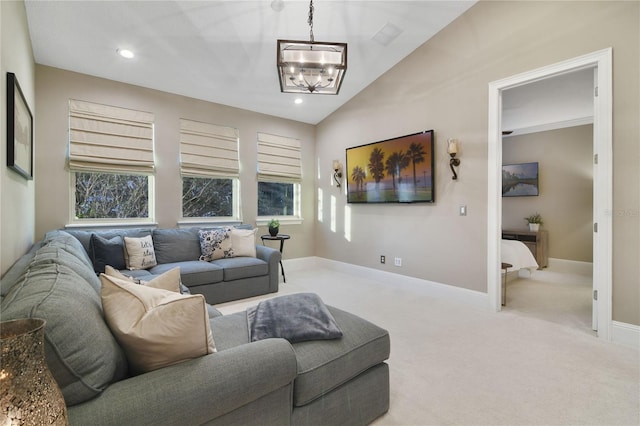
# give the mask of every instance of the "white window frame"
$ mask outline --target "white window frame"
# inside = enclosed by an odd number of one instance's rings
[[[67,227],[96,227],[103,226],[107,227],[116,226],[129,226],[133,225],[137,226],[142,225],[154,226],[157,225],[155,218],[155,176],[150,174],[146,175],[148,179],[148,188],[149,216],[146,218],[102,218],[87,218],[83,219],[75,217],[76,203],[76,171],[69,171],[70,179],[69,213],[70,217]],[[95,173],[90,171],[77,171],[80,173]],[[136,174],[124,171],[119,174]]]
[[[285,181],[279,182],[275,180],[261,180],[258,182],[265,182],[278,183],[293,184],[294,195],[293,204],[294,211],[292,215],[268,216],[256,216],[256,225],[261,226],[266,226],[271,219],[275,218],[282,224],[302,224],[304,220],[302,216],[301,207],[301,182],[295,182]]]
[[[181,218],[178,222],[179,225],[189,225],[193,226],[201,224],[208,225],[220,223],[229,224],[242,223],[242,216],[240,206],[240,182],[238,177],[208,176],[181,176],[180,179],[180,201]],[[201,217],[184,217],[183,213],[182,198],[183,177],[195,177],[207,179],[232,179],[232,216]]]

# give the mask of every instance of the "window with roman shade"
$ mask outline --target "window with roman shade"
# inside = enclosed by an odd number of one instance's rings
[[[299,139],[292,138],[263,133],[258,133],[257,150],[258,185],[257,220],[258,224],[263,224],[269,218],[279,218],[280,222],[291,223],[298,223],[302,220],[300,196],[302,176],[301,153],[301,144]]]
[[[262,181],[298,183],[302,180],[301,161],[301,144],[299,139],[273,135],[265,133],[258,133],[258,150],[257,154],[258,164],[258,180]]]
[[[129,109],[76,100],[69,100],[69,169],[78,172],[138,173],[149,174],[154,173],[154,115],[150,113]]]
[[[190,120],[180,119],[180,138],[181,172],[182,176],[199,177],[238,177],[239,173],[238,138],[238,129]]]
[[[238,150],[239,134],[238,130],[234,128],[185,119],[180,119],[180,170],[182,178],[182,216],[185,221],[191,222],[196,220],[202,222],[231,220],[236,221],[241,219],[239,189],[239,154]]]

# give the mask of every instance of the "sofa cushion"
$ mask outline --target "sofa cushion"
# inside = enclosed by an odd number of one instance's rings
[[[201,254],[199,235],[199,228],[190,228],[188,229],[154,229],[152,235],[156,257],[158,264],[171,263],[185,261],[194,261],[199,259]]]
[[[77,272],[84,268],[83,275],[96,277],[91,266],[81,267],[84,261],[76,259],[61,247],[47,246],[38,250],[27,270],[2,302],[1,308],[3,320],[23,318],[42,318],[46,320],[45,331],[45,355],[48,366],[62,391],[66,404],[70,406],[81,403],[98,395],[112,383],[127,377],[127,363],[124,354],[104,321],[99,293]]]
[[[147,235],[151,235],[151,229],[143,228],[132,228],[130,229],[104,229],[90,230],[66,229],[63,231],[51,231],[54,232],[65,232],[77,239],[85,249],[86,253],[90,253],[90,241],[91,235],[96,234],[106,239],[110,239],[116,236],[120,236],[124,238],[125,236],[134,237],[143,237]]]
[[[318,398],[354,378],[366,370],[388,359],[390,350],[390,339],[387,331],[353,314],[328,306],[329,310],[342,330],[344,336],[340,339],[299,342],[292,345],[296,354],[298,365],[298,375],[295,382],[294,391],[294,406],[302,406]]]
[[[215,352],[215,347],[204,297],[200,295],[182,295],[176,292],[135,284],[128,280],[123,280],[102,274],[100,278],[102,283],[102,300],[106,321],[125,351],[133,373],[143,373]]]
[[[9,292],[13,286],[21,277],[25,272],[33,259],[38,249],[42,247],[43,242],[39,241],[32,246],[28,252],[17,260],[2,277],[0,280],[0,297],[5,297]]]
[[[242,279],[267,275],[269,272],[268,264],[264,261],[260,259],[251,257],[234,257],[215,260],[211,263],[223,269],[224,273],[224,281],[232,281]]]
[[[201,253],[200,260],[203,261],[209,261],[232,256],[231,238],[230,237],[231,227],[221,227],[223,228],[205,229],[199,231],[199,237]]]
[[[181,293],[180,268],[176,267],[160,275],[152,275],[145,280],[143,279],[138,279],[128,276],[117,270],[107,265],[105,269],[105,275],[123,280],[127,280],[133,283],[170,291]]]
[[[124,243],[122,237],[118,235],[110,239],[107,239],[97,234],[92,234],[90,240],[90,249],[89,254],[93,264],[94,270],[97,273],[105,273],[105,265],[109,265],[118,270],[126,268],[126,265],[124,251]]]
[[[126,267],[131,270],[140,269],[147,269],[158,264],[157,263],[151,234],[144,237],[124,237],[126,257],[125,255]]]
[[[158,275],[178,266],[180,267],[181,278],[182,282],[185,286],[190,287],[220,282],[223,281],[224,273],[221,266],[213,263],[200,261],[183,261],[185,262],[180,262],[165,264],[160,264],[149,269],[150,273]]]

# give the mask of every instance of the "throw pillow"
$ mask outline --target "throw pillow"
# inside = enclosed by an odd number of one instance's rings
[[[214,229],[200,230],[199,235],[201,250],[200,260],[205,261],[209,261],[226,257],[233,257],[233,252],[230,235],[231,231],[231,227],[223,227]]]
[[[250,230],[233,228],[231,232],[231,245],[234,256],[239,256],[256,257],[255,236],[258,228]]]
[[[247,308],[247,318],[250,341],[255,341],[270,338],[285,338],[291,343],[312,340],[319,340],[334,339],[342,337],[342,332],[331,313],[318,295],[311,293],[299,293],[266,300],[261,302],[256,306]]]
[[[141,238],[128,237],[124,237],[127,256],[126,257],[126,267],[131,270],[136,269],[146,269],[151,267],[157,265],[153,243],[152,236],[149,235]]]
[[[90,238],[89,252],[95,273],[101,273],[105,272],[105,265],[111,265],[117,269],[124,269],[126,266],[124,251],[123,240],[121,236],[116,236],[110,239],[108,239],[96,234],[92,234]]]
[[[135,284],[129,281],[101,274],[102,290],[102,302],[106,321],[114,335],[124,350],[133,374],[139,374],[212,353],[216,351],[208,317],[204,295],[183,295],[170,291]]]
[[[180,293],[184,293],[181,290],[180,267],[176,267],[148,281],[134,278],[126,275],[108,265],[105,268],[105,274],[112,277],[151,287]]]

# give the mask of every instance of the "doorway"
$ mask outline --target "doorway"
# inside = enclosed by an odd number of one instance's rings
[[[594,223],[593,250],[594,321],[597,326],[598,337],[607,340],[611,340],[611,290],[612,282],[611,265],[612,225],[610,212],[612,207],[611,189],[612,184],[612,49],[607,49],[489,83],[488,164],[488,202],[487,277],[489,301],[491,310],[501,311],[500,248],[502,221],[501,174],[502,164],[502,97],[503,91],[552,77],[587,68],[593,68],[595,72],[596,97],[594,99],[594,109],[593,130],[594,136],[593,219]]]

